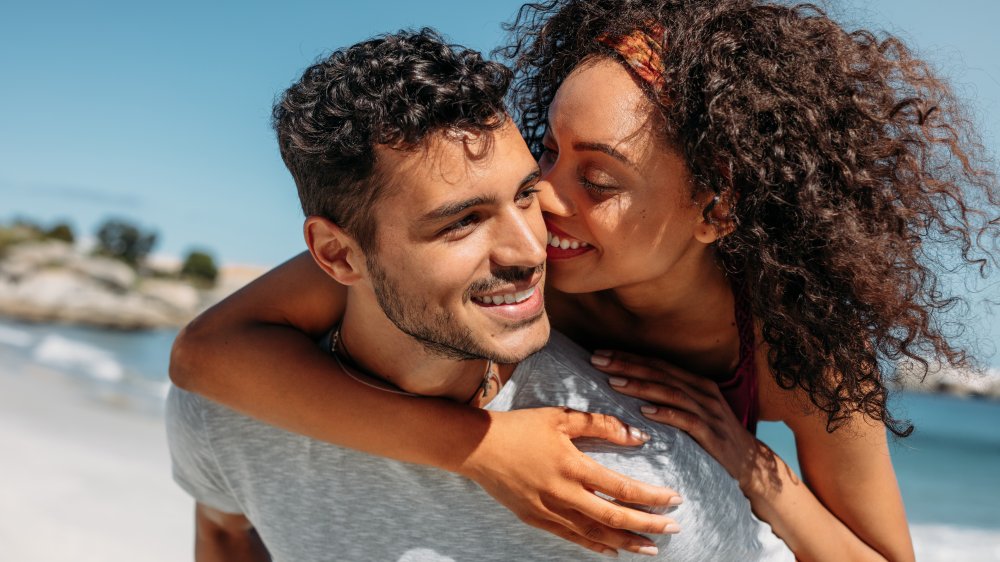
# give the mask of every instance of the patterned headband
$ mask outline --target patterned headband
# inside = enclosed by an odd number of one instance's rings
[[[660,54],[665,47],[665,30],[662,25],[652,22],[625,35],[615,36],[603,33],[597,37],[597,41],[615,51],[635,74],[645,83],[657,91],[661,90],[664,85],[664,72],[665,68]]]

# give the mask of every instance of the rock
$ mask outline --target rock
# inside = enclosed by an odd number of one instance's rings
[[[921,382],[920,377],[923,371],[919,366],[906,364],[900,367],[900,372],[905,374],[900,378],[898,387],[911,391],[931,393],[943,393],[961,396],[983,397],[994,399],[1000,399],[1000,370],[994,369],[989,369],[979,372],[969,369],[964,370],[932,365],[925,378]]]
[[[52,321],[87,324],[120,329],[138,329],[172,325],[180,321],[181,312],[138,294],[111,292],[103,282],[87,277],[76,271],[64,269],[48,269],[33,274],[16,283],[0,282],[0,313],[32,321]]]
[[[68,267],[91,278],[105,283],[114,288],[121,290],[126,290],[130,288],[136,283],[137,277],[136,271],[121,261],[106,257],[74,255],[67,263]]]
[[[66,242],[54,241],[28,242],[9,247],[0,262],[0,276],[17,279],[42,268],[63,266],[66,262],[74,257],[73,247]]]
[[[200,291],[185,281],[156,278],[143,278],[126,264],[110,258],[85,255],[75,252],[71,245],[60,241],[25,242],[8,248],[4,255],[0,256],[0,314],[38,322],[50,321],[82,324],[121,329],[140,329],[182,325],[194,317],[203,307],[224,297],[263,270],[246,268],[245,275],[232,279],[225,276],[220,286],[211,291]]]
[[[141,282],[138,288],[140,294],[150,299],[159,301],[168,306],[181,312],[193,313],[197,311],[202,301],[201,294],[193,287],[185,282],[157,279],[149,279]]]

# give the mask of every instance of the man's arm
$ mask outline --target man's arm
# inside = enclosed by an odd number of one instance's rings
[[[195,550],[195,562],[270,562],[271,558],[259,536],[248,519],[241,514],[225,513],[196,502],[195,521],[196,527]]]

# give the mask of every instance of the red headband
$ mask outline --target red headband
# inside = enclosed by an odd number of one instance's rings
[[[640,79],[655,90],[661,90],[664,84],[664,79],[663,75],[665,68],[660,54],[665,47],[665,29],[657,23],[652,23],[621,36],[614,36],[604,33],[597,37],[598,42],[614,50]]]

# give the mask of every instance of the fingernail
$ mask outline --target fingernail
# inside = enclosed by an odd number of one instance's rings
[[[623,387],[627,385],[628,379],[622,377],[616,376],[611,376],[608,380],[609,384],[614,387]]]
[[[610,358],[605,356],[594,354],[590,359],[592,364],[598,366],[606,366],[610,364]]]
[[[674,534],[680,532],[680,526],[676,523],[671,523],[666,525],[663,529],[663,533],[668,534]]]
[[[618,558],[619,556],[618,552],[616,550],[608,548],[609,549],[605,549],[602,551],[602,555],[614,558]]]
[[[592,353],[595,355],[606,357],[610,357],[612,355],[612,351],[608,350],[598,349],[600,350],[596,350]]]
[[[654,546],[643,546],[638,549],[636,553],[649,556],[654,556],[658,554],[658,548]]]
[[[647,433],[635,427],[629,427],[629,433],[632,438],[643,441],[647,441],[651,438]]]
[[[670,498],[670,499],[667,503],[668,506],[673,507],[681,505],[683,503],[683,499],[679,496],[674,496]]]
[[[656,414],[658,412],[658,408],[653,406],[647,405],[643,405],[640,409],[643,414],[652,415],[652,414]]]

